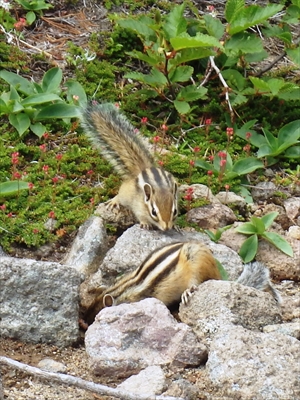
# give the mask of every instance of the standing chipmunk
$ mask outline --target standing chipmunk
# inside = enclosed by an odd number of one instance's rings
[[[217,263],[208,247],[201,243],[193,242],[180,242],[169,244],[153,251],[136,270],[126,274],[110,287],[103,289],[101,293],[96,297],[91,305],[86,312],[85,319],[89,324],[93,322],[95,317],[101,309],[109,306],[139,301],[149,297],[154,297],[162,301],[166,306],[170,306],[181,301],[186,304],[196,287],[200,284],[210,279],[221,280],[222,278]],[[243,272],[237,282],[247,286],[251,286],[257,289],[270,292],[278,303],[281,303],[280,295],[272,285],[269,278],[269,270],[258,262],[245,265]]]
[[[177,183],[172,175],[163,169],[155,166],[153,158],[125,116],[121,114],[117,107],[109,103],[104,104],[90,105],[82,112],[82,126],[94,145],[124,179],[117,195],[107,203],[109,208],[117,208],[121,205],[131,210],[142,227],[149,229],[152,225],[163,231],[171,229],[178,212],[177,197]]]

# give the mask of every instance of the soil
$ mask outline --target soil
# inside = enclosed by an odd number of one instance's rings
[[[39,19],[34,30],[27,30],[23,32],[23,40],[19,44],[23,51],[29,53],[45,53],[49,63],[64,69],[66,65],[65,58],[68,40],[81,47],[86,49],[90,33],[109,28],[109,23],[105,18],[107,12],[100,4],[88,2],[73,2],[62,3],[55,1],[50,1],[55,7],[45,12],[43,17]],[[16,340],[0,338],[0,356],[5,356],[32,366],[37,366],[38,362],[45,358],[50,358],[66,365],[66,373],[97,383],[114,387],[119,383],[114,377],[104,379],[100,377],[96,377],[90,372],[83,342],[75,347],[59,348],[55,346],[46,344],[27,344]],[[1,372],[5,400],[107,400],[111,397],[97,395],[85,390],[49,382],[44,382],[32,376],[2,365]],[[44,246],[36,252],[21,248],[16,248],[14,256],[21,257],[55,261],[60,262],[73,240],[72,235],[64,243]],[[174,372],[165,371],[169,379],[184,378],[195,384],[199,391],[199,399],[206,399],[208,393],[213,396],[205,370],[200,368]],[[34,79],[39,80],[48,67],[48,63],[36,62],[31,67]],[[286,287],[278,287],[282,294],[291,298],[299,292],[299,285],[292,283],[287,283]],[[120,7],[113,12],[127,12],[126,8]],[[224,2],[220,1],[215,4],[216,8],[224,6]],[[212,2],[201,2],[203,9]],[[280,49],[276,48],[275,54],[278,54]]]

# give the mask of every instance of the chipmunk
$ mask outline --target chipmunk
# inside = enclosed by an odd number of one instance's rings
[[[106,307],[123,303],[135,302],[150,297],[154,297],[160,300],[168,307],[181,301],[186,305],[194,290],[203,282],[211,279],[218,280],[222,279],[217,263],[210,250],[204,244],[197,242],[176,242],[178,243],[169,244],[153,251],[136,270],[126,274],[110,287],[104,289],[100,288],[102,291],[95,299],[87,311],[85,317],[88,324],[92,323],[100,310]],[[269,277],[269,270],[260,263],[256,262],[247,265],[238,280],[241,284],[254,287],[260,290],[271,292],[276,301],[280,303],[280,295],[271,284]]]
[[[131,210],[142,227],[148,229],[153,226],[163,231],[171,229],[178,212],[177,184],[172,174],[161,168],[156,167],[153,158],[139,136],[135,133],[134,128],[116,106],[107,102],[106,104],[89,105],[82,113],[82,124],[87,135],[95,146],[120,175],[124,179],[117,195],[106,203],[110,209],[117,208],[121,205]]]

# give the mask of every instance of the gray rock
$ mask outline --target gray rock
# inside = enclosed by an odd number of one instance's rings
[[[50,358],[45,358],[40,361],[39,362],[37,366],[39,368],[49,372],[61,373],[65,373],[67,370],[66,366],[63,363],[59,362],[56,361]]]
[[[284,207],[287,215],[295,224],[296,222],[296,218],[300,216],[300,197],[293,197],[284,201]]]
[[[79,286],[82,278],[75,269],[53,262],[44,262],[27,259],[21,259],[6,257],[0,257],[0,305],[0,336],[14,338],[27,342],[39,343],[37,342],[53,343],[59,346],[69,345],[77,341],[79,336],[78,319]]]
[[[190,185],[180,185],[179,189],[180,193],[185,194],[188,189],[192,188],[193,190],[192,194],[194,199],[203,199],[207,200],[212,203],[220,203],[220,200],[219,200],[213,195],[211,191],[206,185],[200,184],[194,184]]]
[[[240,326],[227,326],[226,329],[220,330],[211,343],[208,361],[206,365],[207,371],[213,386],[219,388],[222,397],[227,396],[231,399],[236,400],[240,399],[247,400],[264,400],[269,399],[276,400],[300,398],[299,369],[299,363],[300,345],[299,341],[294,338],[276,333],[269,334],[265,333],[250,331]]]
[[[237,195],[233,192],[227,192],[222,191],[222,192],[217,193],[215,197],[223,204],[228,205],[226,204],[231,204],[240,207],[245,207],[247,204],[244,198],[238,195]]]
[[[157,366],[149,366],[136,375],[133,375],[116,387],[120,389],[139,395],[159,395],[165,390],[166,386],[166,380],[165,375],[161,367]]]
[[[4,395],[2,381],[1,374],[1,370],[0,373],[0,400],[4,400]]]
[[[237,219],[235,215],[231,209],[225,205],[216,203],[217,204],[210,204],[205,206],[194,208],[187,212],[186,216],[188,222],[196,223],[200,227],[204,229],[215,229],[229,225],[235,222]]]
[[[268,333],[277,332],[282,334],[291,336],[299,340],[300,340],[300,319],[296,322],[284,323],[280,324],[268,325],[263,327],[263,332]]]
[[[185,324],[177,322],[163,303],[156,299],[150,298],[136,303],[126,304],[103,309],[96,317],[95,322],[88,328],[85,338],[85,343],[91,369],[96,375],[126,377],[149,366],[157,365],[174,367],[197,366],[205,362],[207,355],[206,347],[198,341],[191,328]]]
[[[187,380],[185,379],[179,379],[174,381],[173,381],[169,386],[167,391],[162,394],[165,396],[172,396],[178,398],[182,398],[186,400],[198,400],[199,398],[199,391],[196,386],[195,386]]]
[[[179,233],[174,230],[168,232],[152,231],[141,229],[137,224],[124,232],[118,239],[115,246],[108,251],[98,271],[91,278],[88,285],[90,291],[94,288],[99,287],[99,283],[103,280],[103,284],[109,285],[121,274],[131,271],[139,266],[150,253],[154,250],[170,243],[192,241],[202,242],[208,246],[213,253],[214,257],[220,261],[228,273],[230,279],[237,279],[243,269],[243,265],[239,256],[234,251],[222,245],[211,242],[207,235],[197,232],[185,232]]]
[[[267,182],[260,182],[251,190],[251,194],[253,198],[253,200],[258,202],[265,201],[269,199],[273,196],[277,189],[275,184],[272,182],[265,181]]]
[[[264,326],[276,323],[281,322],[280,308],[270,294],[256,289],[233,282],[225,281],[211,281],[203,282],[194,293],[187,305],[180,304],[179,311],[179,316],[181,321],[191,326],[198,337],[202,339],[206,336],[207,339],[211,339],[218,332],[223,330],[230,325],[240,325],[248,329],[259,330]]]
[[[105,255],[107,250],[107,236],[103,221],[100,217],[92,216],[79,228],[78,233],[73,243],[69,253],[62,263],[72,266],[78,271],[87,275],[88,275],[96,271],[98,267]]]

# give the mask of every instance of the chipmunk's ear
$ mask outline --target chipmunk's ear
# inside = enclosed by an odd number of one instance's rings
[[[145,202],[148,202],[150,199],[152,195],[153,189],[151,185],[147,183],[145,183],[144,186]]]
[[[103,298],[103,306],[106,307],[110,307],[114,305],[114,300],[113,296],[109,295],[111,294],[106,294]]]

